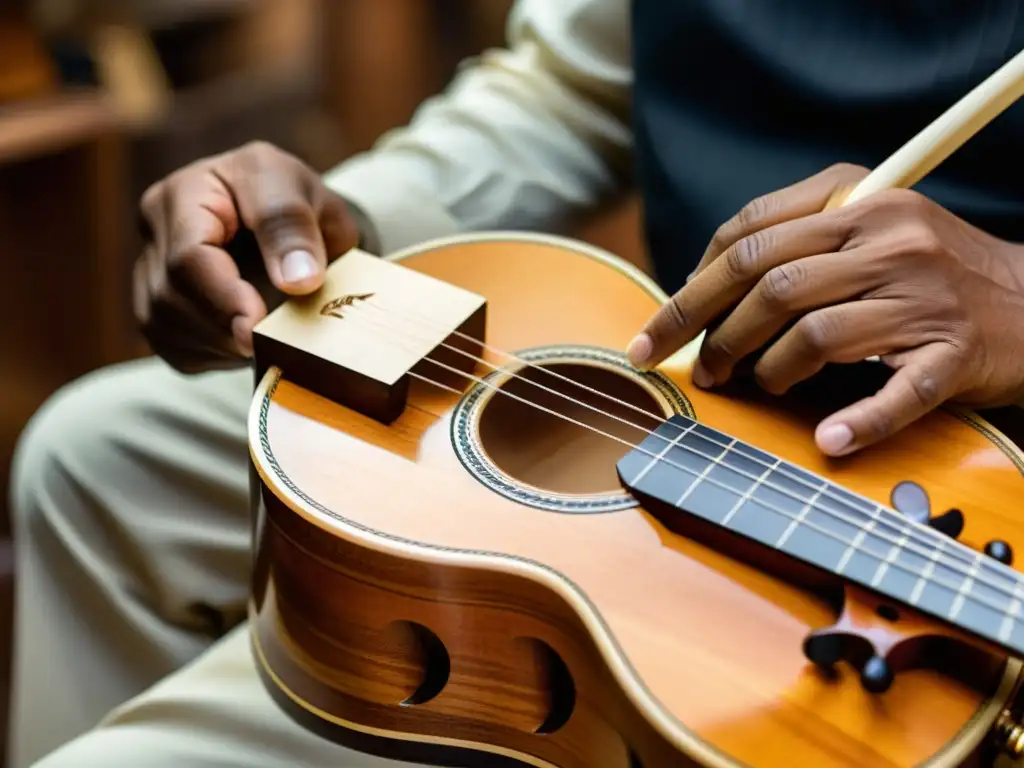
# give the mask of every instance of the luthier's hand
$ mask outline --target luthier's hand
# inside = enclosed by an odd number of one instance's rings
[[[628,351],[635,365],[656,365],[718,320],[703,341],[693,383],[706,387],[727,381],[740,359],[756,353],[755,378],[768,391],[779,395],[830,363],[851,363],[877,355],[896,372],[878,393],[824,419],[815,433],[820,450],[841,456],[880,440],[948,400],[985,408],[1018,401],[1024,393],[1024,246],[1003,241],[975,228],[915,191],[887,190],[845,207],[823,210],[832,193],[852,186],[867,173],[866,169],[843,165],[755,201],[718,230],[693,278],[650,320]]]
[[[252,327],[285,295],[308,294],[321,286],[326,264],[358,243],[357,226],[342,199],[323,185],[318,175],[299,160],[265,143],[253,143],[227,153],[195,162],[148,188],[140,205],[146,231],[146,243],[134,271],[134,307],[144,335],[155,352],[180,371],[191,373],[240,365],[252,352]]]

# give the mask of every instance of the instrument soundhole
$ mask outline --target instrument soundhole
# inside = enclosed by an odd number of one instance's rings
[[[558,494],[603,494],[621,492],[615,464],[631,446],[640,442],[665,416],[664,406],[640,383],[614,369],[578,363],[553,363],[522,369],[499,385],[508,396],[497,394],[489,400],[480,417],[479,432],[481,446],[491,461],[506,475],[523,484]]]
[[[640,373],[621,352],[598,347],[561,345],[519,351],[512,361],[491,373],[467,391],[452,413],[450,434],[454,451],[468,472],[492,491],[524,505],[565,514],[605,514],[635,508],[638,500],[620,485],[615,464],[668,417],[677,413],[696,419],[691,403],[672,380],[657,372]]]

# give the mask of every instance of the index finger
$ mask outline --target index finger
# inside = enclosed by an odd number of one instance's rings
[[[238,265],[229,253],[221,248],[206,244],[196,244],[172,255],[167,264],[168,279],[179,292],[210,313],[221,326],[228,328],[236,318],[242,318],[242,325],[251,327],[268,312],[266,305],[256,288],[242,278]]]
[[[811,215],[823,211],[837,191],[848,187],[868,174],[868,169],[857,165],[841,163],[832,166],[808,178],[753,200],[743,207],[736,215],[720,226],[712,238],[694,273],[699,274],[731,247],[744,238],[756,232],[789,220]]]
[[[167,182],[163,195],[167,234],[165,248],[170,255],[196,245],[209,245],[224,248],[237,234],[240,222],[232,195],[217,175],[210,171],[198,170]]]
[[[808,257],[840,250],[845,243],[848,227],[837,213],[827,213],[784,222],[747,236],[731,246],[706,269],[698,274],[656,312],[629,346],[627,353],[633,365],[646,368],[656,365],[693,339],[717,317],[740,302],[769,271],[786,263]],[[786,311],[784,307],[777,307],[779,312]]]

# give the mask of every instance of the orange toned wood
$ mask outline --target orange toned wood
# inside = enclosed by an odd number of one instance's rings
[[[584,515],[544,511],[500,496],[469,473],[452,447],[453,415],[458,395],[418,382],[411,384],[407,411],[389,427],[291,383],[287,369],[268,371],[257,390],[249,420],[253,463],[260,484],[251,621],[255,653],[269,689],[301,723],[357,747],[429,762],[443,754],[457,764],[483,753],[481,764],[605,768],[745,765],[760,768],[991,765],[993,730],[1015,693],[1021,664],[995,656],[964,655],[950,667],[914,669],[901,673],[888,693],[869,695],[848,665],[831,681],[809,666],[801,650],[806,635],[838,621],[843,612],[815,593],[666,529],[643,509]],[[975,549],[998,537],[1024,552],[1024,533],[1016,503],[1024,489],[1017,453],[1007,439],[940,410],[881,445],[841,461],[827,460],[813,446],[814,413],[786,401],[704,392],[689,385],[693,346],[661,367],[692,403],[697,419],[885,504],[894,485],[909,478],[926,488],[934,509],[962,508],[967,520],[961,539]],[[635,269],[579,244],[528,236],[478,235],[398,254],[404,265],[487,297],[487,343],[497,349],[518,351],[549,345],[588,345],[620,351],[665,297]],[[505,415],[483,444],[493,457],[534,454],[510,470],[561,491],[615,492],[610,456],[622,456],[589,431],[557,426],[568,450],[539,451],[534,444],[555,429],[556,419],[526,410]],[[866,616],[872,606],[851,592],[844,614],[867,630],[879,628]],[[484,358],[499,367],[509,360],[489,349]],[[924,629],[913,618],[907,633]]]
[[[854,654],[860,662],[873,655],[886,659],[894,670],[901,673],[905,667],[923,662],[932,663],[937,667],[944,663],[944,671],[953,675],[964,674],[969,677],[999,657],[999,652],[986,641],[963,632],[955,627],[939,623],[928,617],[905,609],[860,588],[848,586],[844,591],[844,601],[839,618],[833,626],[821,629],[822,634],[839,634],[852,643]],[[946,660],[933,658],[924,643],[938,639],[948,642],[938,650],[955,649],[960,656],[952,665]]]

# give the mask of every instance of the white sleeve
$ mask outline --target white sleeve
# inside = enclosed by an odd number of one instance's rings
[[[325,175],[325,183],[349,201],[369,226],[365,248],[383,254],[426,239],[474,229],[563,229],[573,217],[621,190],[629,176],[632,139],[628,122],[631,79],[627,0],[517,0],[508,20],[508,48],[490,51],[465,63],[446,91],[422,104],[408,125],[383,135],[371,150],[345,161]]]

